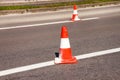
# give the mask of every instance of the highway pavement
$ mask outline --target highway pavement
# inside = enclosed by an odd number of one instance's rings
[[[68,28],[70,42],[72,50],[72,53],[74,56],[87,54],[100,51],[112,49],[116,48],[120,48],[120,5],[116,5],[118,6],[112,6],[93,8],[80,9],[78,10],[79,16],[81,20],[79,21],[73,22],[69,21],[72,14],[72,10],[71,9],[67,10],[57,11],[38,13],[31,14],[13,15],[0,16],[0,20],[2,20],[0,23],[0,72],[6,70],[23,66],[32,65],[32,64],[41,63],[49,61],[54,60],[55,56],[54,53],[59,51],[61,27],[64,25]],[[100,56],[83,59],[77,60],[79,61],[75,64],[68,64],[54,65],[40,68],[32,70],[16,73],[3,76],[0,76],[0,80],[119,80],[120,78],[120,53],[119,51],[112,54],[108,54]],[[39,24],[40,25],[35,25],[35,24]],[[24,26],[28,26],[29,27],[24,27]]]

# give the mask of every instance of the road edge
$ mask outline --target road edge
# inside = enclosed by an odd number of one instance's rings
[[[31,13],[41,12],[46,11],[55,11],[65,9],[70,9],[74,6],[63,6],[59,7],[47,8],[40,8],[28,9],[14,10],[2,10],[0,11],[0,15],[4,15],[13,14],[18,14]],[[90,4],[86,4],[78,5],[78,8],[82,8],[93,7],[99,6],[112,5],[116,5],[120,4],[120,2],[119,1],[115,1],[113,2],[108,2],[98,3]]]

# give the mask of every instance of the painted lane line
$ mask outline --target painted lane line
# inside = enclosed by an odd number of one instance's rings
[[[118,52],[120,52],[120,48],[115,48],[113,49],[112,49],[101,51],[90,53],[81,55],[75,56],[78,60],[83,59],[94,57],[101,56],[106,54],[110,54]]]
[[[44,62],[30,65],[19,67],[6,70],[0,71],[0,76],[4,76],[16,73],[27,71],[31,70],[45,67],[55,65],[54,62],[54,60],[52,60],[50,61]],[[93,57],[100,56],[107,54],[112,54],[113,53],[120,52],[120,48],[116,48],[112,49],[101,51],[90,53],[81,55],[75,56],[77,59],[77,60],[89,58]]]
[[[87,18],[81,20],[83,21],[92,20],[97,19],[101,19],[98,17],[95,17],[91,18]]]
[[[56,22],[46,23],[38,24],[26,25],[18,26],[10,27],[6,27],[0,28],[0,30],[15,29],[18,28],[25,28],[29,27],[38,26],[49,25],[54,24],[67,23],[72,21],[58,21],[60,22]]]
[[[11,69],[0,71],[0,76],[5,76],[11,74],[22,72],[23,72],[35,69],[45,67],[54,65],[54,61],[52,60],[53,61],[49,61],[41,63],[34,64],[21,67]]]
[[[0,28],[0,30],[6,30],[11,29],[24,28],[36,26],[40,26],[49,25],[56,24],[65,23],[74,22],[72,21],[57,21],[59,22],[54,22],[46,23],[38,24],[26,25],[18,26],[8,27],[4,27]],[[81,21],[91,20],[95,19],[99,19],[99,17],[92,17],[94,18],[89,18],[81,19]]]

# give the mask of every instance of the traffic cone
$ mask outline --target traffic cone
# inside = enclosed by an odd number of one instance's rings
[[[70,64],[78,62],[77,61],[77,59],[73,56],[72,55],[72,50],[71,50],[69,41],[67,28],[64,26],[63,26],[61,30],[61,41],[60,46],[59,53],[54,53],[56,54],[55,63],[56,64]]]
[[[74,8],[74,10],[72,16],[72,20],[71,18],[72,21],[76,21],[80,20],[78,16],[77,7],[75,4],[73,8]]]

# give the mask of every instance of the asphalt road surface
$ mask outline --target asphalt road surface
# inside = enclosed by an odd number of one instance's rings
[[[67,10],[48,12],[30,14],[14,15],[0,16],[0,68],[0,72],[6,70],[23,66],[25,66],[33,64],[40,63],[52,60],[54,60],[55,56],[54,53],[59,51],[60,42],[60,38],[61,28],[63,25],[67,26],[69,34],[70,42],[72,50],[72,54],[75,56],[99,51],[112,49],[120,47],[120,5],[116,5],[118,6],[111,6],[95,8],[80,9],[78,10],[81,21],[71,22],[70,19],[72,12],[72,10]],[[118,51],[117,53],[104,55],[95,57],[78,60],[79,61],[75,64],[70,64],[54,65],[40,68],[36,69],[8,75],[2,76],[0,76],[0,80],[119,80],[120,78],[120,52]],[[37,24],[39,25],[34,25]],[[29,27],[24,27],[27,26]]]

